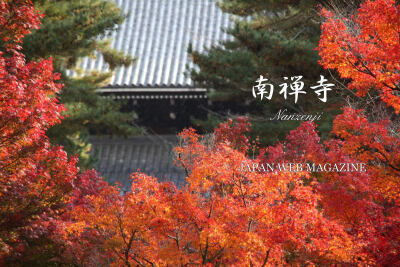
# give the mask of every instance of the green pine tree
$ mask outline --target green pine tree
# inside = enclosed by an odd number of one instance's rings
[[[328,72],[323,70],[318,63],[319,57],[315,48],[318,44],[320,33],[320,19],[316,6],[325,2],[312,0],[285,1],[263,0],[223,0],[218,3],[223,11],[233,14],[235,18],[234,28],[228,29],[228,33],[233,36],[233,41],[225,41],[203,53],[190,50],[194,62],[199,68],[190,70],[191,76],[198,86],[210,89],[209,97],[216,101],[228,101],[238,107],[236,109],[248,114],[252,119],[255,134],[260,136],[263,144],[270,144],[283,137],[290,130],[296,127],[301,122],[293,121],[274,121],[268,120],[280,110],[287,109],[289,113],[315,113],[323,111],[322,120],[318,122],[320,132],[325,136],[328,134],[333,117],[338,111],[343,94],[342,90],[328,93],[328,102],[324,103],[319,100],[317,95],[308,87],[316,85],[322,74],[331,83],[338,85]],[[286,100],[279,93],[282,88],[278,86],[284,82],[283,77],[288,77],[302,75],[306,94],[300,94],[296,105],[293,98],[289,96]],[[254,99],[252,95],[252,88],[261,74],[274,85],[274,94],[270,101],[266,100]],[[215,125],[223,118],[210,114],[207,121],[195,121],[206,128]]]
[[[35,9],[44,14],[40,29],[25,37],[23,47],[29,61],[38,58],[53,58],[55,71],[62,74],[61,83],[65,84],[60,96],[60,100],[68,109],[66,118],[58,125],[50,129],[48,133],[53,143],[63,145],[66,151],[71,155],[78,154],[80,158],[80,167],[91,167],[94,159],[89,155],[90,145],[88,141],[89,134],[131,135],[137,133],[139,129],[131,126],[133,113],[122,113],[119,104],[109,99],[102,98],[95,90],[104,85],[111,76],[111,72],[103,73],[94,72],[82,75],[77,78],[72,78],[66,75],[66,69],[74,70],[79,73],[77,66],[78,61],[86,56],[95,57],[95,51],[101,54],[112,70],[121,65],[127,66],[133,63],[132,58],[110,48],[110,40],[106,39],[110,34],[125,18],[119,8],[113,1],[105,0],[34,0]]]

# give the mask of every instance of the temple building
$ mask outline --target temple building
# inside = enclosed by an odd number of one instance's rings
[[[129,174],[139,169],[162,180],[169,180],[178,185],[184,184],[184,171],[173,165],[173,148],[177,141],[176,133],[191,123],[190,117],[200,118],[207,116],[207,106],[211,104],[207,98],[206,89],[197,87],[188,75],[188,70],[194,67],[187,52],[189,45],[195,50],[201,52],[223,40],[232,38],[223,30],[233,25],[230,15],[221,11],[214,0],[115,0],[128,17],[112,35],[111,47],[124,52],[137,59],[133,65],[116,69],[109,84],[98,90],[104,97],[112,98],[116,101],[123,100],[127,103],[125,109],[132,110],[137,114],[136,123],[147,128],[152,135],[127,138],[92,137],[93,150],[98,156],[97,171],[112,182],[117,181],[125,188],[129,188],[130,181]],[[85,71],[107,71],[108,67],[100,55],[96,59],[84,58],[79,67]]]

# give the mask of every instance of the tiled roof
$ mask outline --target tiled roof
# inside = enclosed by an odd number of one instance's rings
[[[173,147],[177,144],[178,138],[172,135],[154,135],[152,136],[140,136],[128,138],[115,137],[111,138],[106,136],[90,138],[93,153],[97,153],[98,161],[96,165],[96,170],[106,179],[112,183],[118,181],[122,186],[124,190],[130,190],[131,181],[130,174],[138,170],[149,175],[156,177],[161,181],[171,181],[177,186],[182,186],[185,182],[185,174],[182,168],[179,168],[174,165],[174,160]]]
[[[222,12],[220,8],[216,5],[215,0],[115,0],[124,12],[129,14],[125,21],[113,35],[112,48],[128,53],[138,59],[132,66],[118,68],[111,80],[104,88],[142,88],[167,87],[172,88],[193,87],[193,81],[184,75],[187,66],[192,67],[193,65],[189,58],[187,51],[190,42],[194,50],[199,51],[218,43],[218,40],[225,40],[232,38],[221,28],[229,28],[233,23],[230,19],[230,15]],[[85,58],[79,66],[84,70],[91,70],[106,71],[107,67],[103,59],[99,56],[97,60]]]

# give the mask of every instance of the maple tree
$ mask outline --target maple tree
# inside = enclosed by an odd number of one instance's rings
[[[60,75],[53,73],[52,59],[41,59],[27,63],[21,50],[22,38],[33,29],[38,28],[41,15],[35,11],[30,1],[24,0],[7,1],[3,0],[0,3],[0,41],[4,50],[0,51],[0,173],[0,266],[30,265],[36,266],[54,261],[64,242],[60,232],[64,224],[63,213],[71,207],[72,201],[76,201],[78,197],[87,194],[90,185],[99,184],[95,175],[89,173],[79,174],[76,166],[77,158],[69,158],[64,150],[60,147],[51,146],[45,132],[50,127],[60,122],[65,108],[57,102],[57,94],[63,86],[57,82]]]
[[[70,225],[69,232],[81,233],[80,240],[91,240],[85,237],[89,231],[97,238],[95,247],[88,247],[85,253],[89,256],[92,249],[104,257],[99,259],[117,265],[138,266],[184,266],[195,264],[214,266],[267,266],[307,264],[314,265],[365,265],[388,266],[399,263],[400,204],[398,158],[400,147],[398,137],[390,135],[386,128],[388,122],[370,123],[360,110],[345,108],[343,113],[335,118],[332,134],[335,136],[322,144],[314,123],[306,122],[289,134],[285,141],[264,149],[256,159],[251,159],[246,154],[253,146],[245,136],[250,124],[243,118],[222,124],[214,132],[214,139],[204,140],[190,128],[180,134],[184,141],[176,149],[178,162],[187,172],[187,185],[179,189],[168,183],[159,183],[155,178],[139,173],[133,174],[131,191],[124,196],[115,188],[108,187],[98,195],[92,195],[87,198],[88,205],[82,206],[72,212],[75,223]],[[243,166],[272,162],[332,163],[339,162],[358,163],[363,162],[367,164],[366,172],[243,172]]]
[[[399,82],[400,78],[400,37],[398,33],[400,25],[400,5],[394,0],[377,0],[373,1],[365,1],[360,7],[355,14],[349,17],[344,17],[332,11],[322,9],[322,14],[326,20],[322,25],[322,32],[318,48],[321,58],[320,63],[326,68],[336,69],[342,78],[350,79],[351,81],[348,88],[356,91],[358,96],[364,96],[372,89],[376,89],[383,102],[395,109],[397,114],[400,110],[400,100],[399,96],[400,86]]]
[[[399,129],[392,120],[379,120],[373,123],[368,121],[368,115],[362,110],[346,108],[343,114],[335,119],[332,132],[336,137],[324,145],[328,152],[324,152],[323,146],[315,143],[311,146],[319,148],[308,152],[308,156],[326,160],[341,159],[368,163],[367,172],[362,175],[353,173],[341,175],[335,174],[321,175],[320,189],[324,192],[323,202],[329,214],[340,221],[352,232],[355,239],[362,244],[370,259],[378,266],[391,266],[400,264],[399,248],[400,214],[400,186],[400,150]],[[377,91],[380,99],[396,113],[400,111],[400,98],[398,94],[400,77],[399,53],[400,45],[398,31],[400,24],[400,5],[394,0],[376,0],[374,1],[365,1],[353,15],[346,17],[336,12],[323,9],[321,13],[326,19],[322,26],[322,33],[318,48],[321,59],[320,63],[326,68],[336,69],[341,76],[350,80],[348,88],[356,91],[357,95],[362,97],[373,90]]]
[[[176,148],[177,162],[187,171],[187,184],[181,189],[167,183],[159,183],[155,178],[139,173],[132,174],[132,191],[122,196],[117,188],[106,187],[98,194],[85,197],[85,204],[71,211],[72,222],[66,232],[76,234],[82,244],[91,244],[81,250],[83,262],[90,265],[91,255],[97,255],[98,262],[129,266],[185,266],[193,264],[209,266],[268,266],[309,264],[314,265],[358,265],[391,266],[400,263],[399,246],[400,221],[399,166],[400,143],[398,138],[389,134],[386,128],[388,122],[370,123],[360,110],[345,108],[343,113],[335,119],[332,133],[334,137],[322,143],[314,123],[306,122],[296,129],[290,132],[285,141],[264,149],[257,158],[252,159],[246,154],[253,146],[245,136],[250,126],[244,118],[222,124],[215,130],[213,139],[205,139],[195,133],[194,129],[187,129],[180,134],[184,142]],[[366,172],[253,172],[243,171],[243,166],[276,162],[327,163],[346,162],[355,164],[362,162],[367,164]]]
[[[0,117],[1,133],[0,156],[0,219],[0,245],[1,249],[0,258],[3,265],[6,259],[11,261],[25,253],[27,245],[39,237],[43,238],[55,228],[52,219],[62,201],[65,191],[69,189],[69,184],[78,170],[74,167],[75,159],[68,159],[66,155],[60,148],[50,148],[43,131],[60,120],[63,107],[57,104],[55,93],[59,91],[61,85],[54,83],[58,76],[52,73],[52,64],[50,60],[26,63],[23,54],[19,51],[22,37],[32,28],[38,28],[39,16],[27,1],[1,1],[0,8],[1,39],[7,49],[0,52],[0,85],[2,89],[0,93]]]
[[[319,206],[320,195],[314,191],[314,183],[303,183],[310,175],[306,173],[263,173],[253,172],[243,173],[240,169],[242,163],[251,164],[257,162],[246,157],[245,151],[250,150],[250,143],[244,136],[248,123],[241,118],[238,122],[227,122],[215,131],[215,139],[207,144],[203,142],[193,129],[184,130],[180,135],[183,139],[182,145],[176,148],[177,160],[186,170],[188,174],[186,186],[179,189],[168,183],[159,183],[155,178],[139,173],[133,174],[131,191],[122,197],[117,189],[108,187],[98,195],[88,197],[89,204],[78,208],[71,213],[76,223],[70,225],[69,232],[82,233],[82,240],[88,231],[94,231],[101,242],[96,243],[96,251],[102,251],[111,258],[102,259],[110,261],[117,266],[187,266],[193,264],[209,266],[271,266],[306,263],[311,264],[350,264],[358,261],[358,247],[340,224],[326,216]]]
[[[290,132],[285,141],[263,151],[260,156],[261,162],[293,161],[307,163],[315,162],[324,164],[341,162],[358,163],[362,162],[367,164],[366,172],[320,172],[310,173],[314,181],[318,181],[315,188],[321,195],[320,204],[329,217],[336,220],[352,237],[353,242],[360,247],[368,264],[379,266],[388,266],[400,264],[399,245],[400,217],[399,164],[400,141],[398,137],[388,134],[387,127],[387,122],[373,123],[368,122],[365,115],[359,110],[345,108],[344,113],[336,117],[333,127],[334,137],[322,144],[313,123],[308,122],[304,123],[297,129]]]

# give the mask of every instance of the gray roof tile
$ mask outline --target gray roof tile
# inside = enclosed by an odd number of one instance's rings
[[[229,14],[223,13],[213,0],[114,0],[128,16],[123,24],[112,35],[112,47],[118,50],[123,51],[137,58],[136,63],[129,67],[121,67],[116,70],[107,87],[193,87],[193,81],[184,75],[187,65],[194,67],[189,58],[187,52],[188,45],[192,42],[193,50],[202,51],[207,47],[217,44],[219,40],[226,40],[230,38],[221,28],[229,28],[232,24]],[[95,70],[100,71],[105,71],[109,68],[100,55],[95,59],[84,58],[79,66],[85,71]],[[74,75],[73,71],[68,74]]]
[[[163,136],[140,136],[127,138],[115,137],[111,138],[107,136],[95,137],[91,137],[90,141],[92,145],[92,153],[97,153],[98,163],[97,161],[96,168],[99,173],[110,182],[113,183],[117,181],[123,186],[124,190],[129,190],[131,182],[130,174],[137,171],[138,169],[142,172],[155,177],[162,181],[170,181],[178,186],[182,186],[185,182],[185,174],[183,169],[174,165],[174,160],[173,147],[177,145],[178,137],[171,135],[165,135]]]

